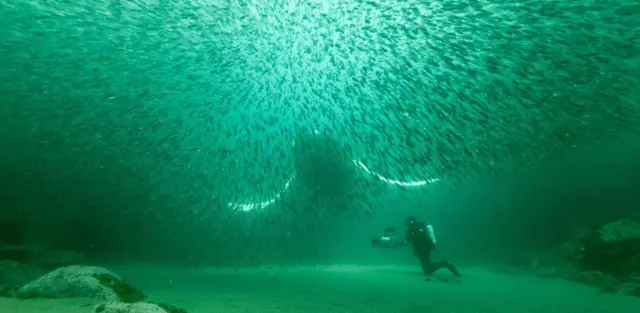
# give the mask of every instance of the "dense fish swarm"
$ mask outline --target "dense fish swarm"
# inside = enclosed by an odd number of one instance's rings
[[[170,199],[162,204],[205,211],[226,210],[249,211],[282,202],[298,207],[309,199],[329,199],[322,205],[346,207],[368,201],[375,181],[404,188],[424,187],[440,180],[457,181],[531,164],[562,149],[606,139],[640,121],[640,4],[636,1],[465,0],[455,1],[382,0],[194,0],[70,1],[0,0],[0,111],[3,142],[19,148],[3,156],[11,162],[34,161],[45,165],[62,160],[73,165],[66,174],[91,171],[97,176],[121,167],[129,170],[117,182],[128,187],[146,185],[152,198]],[[296,151],[296,137],[324,136],[336,146],[306,144],[306,152]],[[329,150],[335,159],[318,159],[318,155]],[[296,171],[306,168],[302,178]]]

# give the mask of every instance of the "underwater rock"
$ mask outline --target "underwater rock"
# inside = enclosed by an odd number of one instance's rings
[[[100,304],[95,308],[94,313],[171,313],[164,309],[158,305],[151,303],[134,303],[130,304],[126,303],[108,303],[106,304]]]
[[[599,288],[605,292],[614,293],[618,293],[619,289],[622,284],[621,281],[608,274],[596,271],[585,271],[571,277],[567,277],[574,281],[582,283],[591,286]]]
[[[624,284],[619,288],[622,294],[626,294],[631,296],[640,297],[640,272],[635,272],[630,275],[630,277],[629,281]]]
[[[13,297],[15,293],[16,289],[14,286],[8,285],[4,285],[0,284],[0,297]]]
[[[187,313],[187,311],[183,309],[178,308],[174,306],[162,303],[150,302],[151,303],[156,305],[160,307],[169,313]]]
[[[599,271],[610,274],[618,278],[626,281],[631,279],[633,273],[640,271],[640,223],[630,220],[620,220],[603,226],[591,236],[584,248],[584,253],[580,262],[583,267],[588,270]]]
[[[10,286],[22,285],[29,281],[30,278],[26,269],[23,265],[14,261],[6,260],[4,261],[0,261],[0,285],[12,285]]]
[[[618,294],[640,297],[640,284],[638,284],[634,282],[628,282],[618,286],[616,290]]]
[[[604,243],[613,243],[625,241],[630,240],[640,240],[640,223],[635,221],[629,220],[621,220],[607,224],[600,228],[599,235],[600,240]]]
[[[585,238],[575,238],[575,241],[564,243],[545,251],[538,251],[537,256],[530,263],[528,270],[538,276],[545,277],[557,277],[562,278],[598,288],[605,292],[634,296],[640,292],[640,263],[640,223],[630,220],[622,220],[607,224],[595,230]]]
[[[111,274],[105,273],[97,273],[92,276],[95,278],[104,286],[112,290],[117,294],[120,301],[127,303],[132,303],[136,302],[141,301],[146,297],[142,291],[134,286],[123,280]]]
[[[608,274],[592,271],[587,272],[582,272],[575,276],[573,280],[581,283],[599,288],[605,292],[631,296],[640,297],[640,283],[633,281],[622,281]]]
[[[110,301],[138,301],[145,297],[142,292],[125,282],[112,272],[100,267],[74,265],[57,269],[28,283],[22,287],[16,292],[16,296],[20,298],[52,298],[75,297],[87,297]]]
[[[527,270],[537,276],[544,277],[555,277],[568,278],[570,279],[582,271],[577,260],[579,260],[582,254],[582,246],[576,243],[569,242],[558,245],[550,249],[537,252],[535,257],[530,261]]]
[[[0,261],[0,297],[12,297],[18,289],[28,282],[34,277],[37,277],[42,271],[41,269],[33,267],[27,264],[22,264],[18,262],[9,260]]]
[[[148,302],[150,303],[141,302],[129,304],[127,303],[114,303],[100,304],[95,308],[94,313],[187,313],[187,310],[180,309],[170,305],[160,303]]]

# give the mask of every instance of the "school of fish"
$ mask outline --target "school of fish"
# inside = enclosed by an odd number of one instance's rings
[[[189,207],[199,212],[255,212],[270,210],[305,212],[336,210],[355,215],[376,212],[375,198],[390,189],[428,189],[441,182],[459,183],[485,175],[494,175],[535,164],[562,151],[602,141],[640,122],[640,3],[631,1],[467,0],[452,1],[386,0],[192,0],[70,1],[0,0],[0,91],[5,139],[26,153],[42,155],[43,163],[74,159],[68,175],[82,171],[105,172],[128,169],[117,181],[130,189],[144,184],[149,196],[168,206]]]

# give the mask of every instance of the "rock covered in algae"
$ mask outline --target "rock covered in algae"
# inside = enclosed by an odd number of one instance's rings
[[[601,227],[599,231],[600,239],[603,243],[610,243],[626,241],[630,240],[640,242],[640,222],[635,221],[631,220],[620,220],[613,222],[609,223]]]
[[[169,313],[187,313],[187,311],[168,304],[152,302],[151,303],[156,305],[162,308]]]
[[[113,275],[108,273],[97,273],[92,275],[104,286],[114,291],[117,295],[120,301],[127,303],[132,303],[137,302],[142,300],[146,297],[142,291],[124,280]]]
[[[100,304],[94,309],[94,313],[187,313],[187,311],[170,305],[159,303],[149,302],[151,303],[139,302],[131,304],[125,303],[114,303]]]
[[[624,280],[632,280],[635,274],[640,272],[640,223],[633,220],[620,220],[603,225],[589,240],[584,249],[582,264],[587,269],[599,271],[610,274]]]
[[[173,313],[167,311],[161,307],[155,304],[151,303],[141,303],[114,303],[100,304],[94,309],[94,313]]]
[[[22,298],[53,298],[76,297],[87,297],[104,300],[118,302],[135,302],[144,299],[144,294],[138,289],[124,281],[115,274],[103,268],[91,266],[85,266],[75,265],[57,269],[28,283],[16,291],[16,296]]]

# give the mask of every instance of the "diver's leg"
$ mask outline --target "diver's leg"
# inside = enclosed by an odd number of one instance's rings
[[[432,273],[436,271],[441,268],[446,268],[453,274],[457,277],[461,277],[461,275],[458,271],[456,267],[449,261],[444,261],[432,262],[431,265],[431,269]]]
[[[430,253],[425,251],[421,251],[420,253],[416,253],[417,256],[420,262],[421,267],[423,271],[424,275],[428,277],[432,275],[434,271],[433,266],[430,260]]]
[[[420,263],[422,270],[425,275],[426,276],[430,276],[433,272],[431,266],[430,261],[426,258],[419,256]]]

